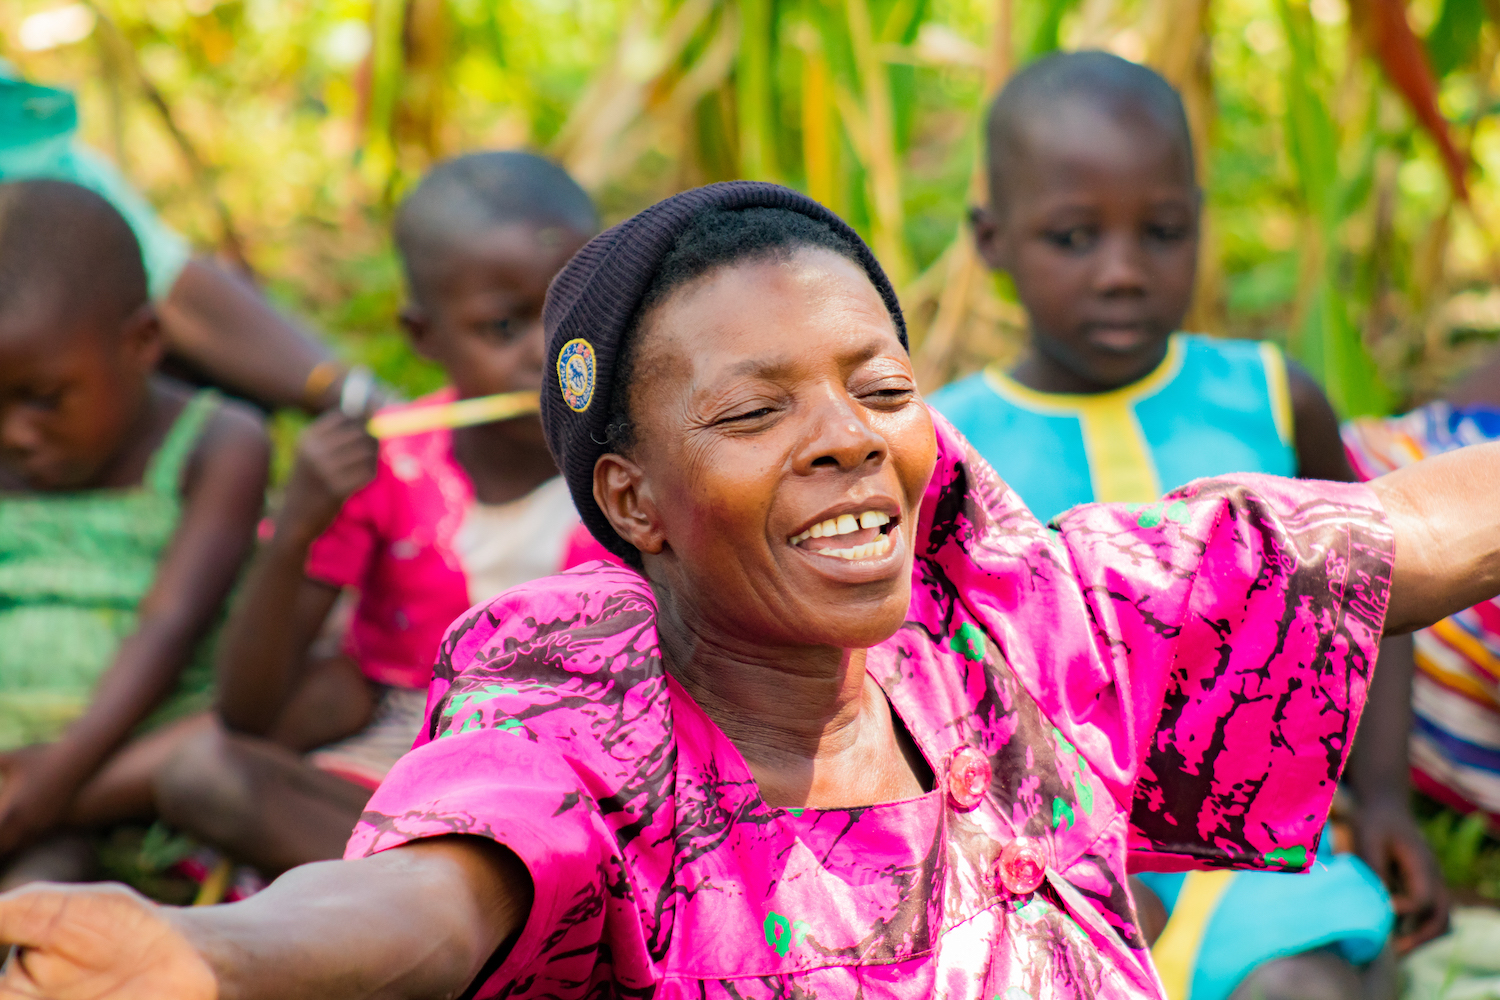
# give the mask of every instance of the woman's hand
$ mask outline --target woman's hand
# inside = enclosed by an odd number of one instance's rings
[[[0,978],[0,1000],[405,1000],[457,996],[479,974],[501,943],[527,923],[533,889],[526,867],[508,849],[476,837],[452,836],[405,845],[358,861],[323,862],[296,867],[251,899],[227,905],[181,909],[155,906],[124,887],[36,885],[0,896],[0,944],[20,944],[22,951]]]
[[[379,449],[376,440],[367,433],[364,418],[353,418],[332,410],[309,425],[302,435],[277,528],[292,533],[297,539],[308,543],[330,525],[345,501],[375,477]]]
[[[0,1000],[162,1000],[217,1000],[219,992],[212,970],[165,910],[122,886],[71,886],[33,885],[0,896],[0,945],[18,945],[0,977]]]

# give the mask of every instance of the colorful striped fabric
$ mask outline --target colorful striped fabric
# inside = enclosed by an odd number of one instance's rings
[[[1415,635],[1417,670],[1413,691],[1415,718],[1410,747],[1414,786],[1424,793],[1463,812],[1482,809],[1500,830],[1500,602],[1494,599],[1453,616]],[[1500,440],[1500,410],[1485,408],[1456,409],[1439,401],[1398,417],[1359,419],[1345,425],[1342,433],[1351,464],[1367,480],[1420,460],[1472,444]]]

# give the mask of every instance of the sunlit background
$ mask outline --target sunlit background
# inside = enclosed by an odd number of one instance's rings
[[[404,350],[392,322],[401,287],[385,230],[394,201],[433,159],[480,147],[531,147],[559,157],[597,197],[611,222],[683,186],[746,175],[800,186],[845,215],[869,238],[903,289],[928,387],[1017,349],[1019,316],[1006,287],[977,267],[962,222],[975,188],[976,133],[983,96],[1015,66],[1056,47],[1102,47],[1155,66],[1184,91],[1198,136],[1210,207],[1198,301],[1190,321],[1198,330],[1278,339],[1315,371],[1346,415],[1396,407],[1431,391],[1500,333],[1500,296],[1490,288],[1500,268],[1496,62],[1500,46],[1489,0],[1414,0],[1406,16],[1425,53],[1454,148],[1467,158],[1467,201],[1457,195],[1434,139],[1394,81],[1406,70],[1369,25],[1398,0],[1231,0],[100,0],[96,3],[14,0],[0,6],[3,56],[29,78],[78,91],[86,140],[119,161],[171,221],[202,246],[243,261],[279,300],[409,393],[434,387],[439,377]]]

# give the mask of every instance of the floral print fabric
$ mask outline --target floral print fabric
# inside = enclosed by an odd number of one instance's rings
[[[633,571],[597,563],[512,590],[454,624],[441,649],[429,699],[428,731],[376,792],[347,849],[351,858],[453,832],[490,837],[514,851],[530,869],[536,894],[528,922],[502,962],[479,977],[475,997],[931,997],[1015,1000],[1161,996],[1125,885],[1127,868],[1246,867],[1296,872],[1309,865],[1365,698],[1388,597],[1393,541],[1375,499],[1364,487],[1247,476],[1193,483],[1156,504],[1078,507],[1043,527],[946,422],[936,416],[940,459],[920,512],[909,621],[866,662],[935,773],[934,791],[909,801],[846,809],[779,809],[762,802],[744,759],[662,666],[650,587]],[[1047,861],[1045,878],[1034,891],[1011,893],[995,875],[1000,852],[1017,837],[1028,837]],[[994,778],[975,806],[949,793],[948,761],[965,746],[987,755]]]

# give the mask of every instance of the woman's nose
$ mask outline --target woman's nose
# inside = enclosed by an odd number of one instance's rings
[[[828,404],[820,407],[811,415],[812,431],[809,435],[798,464],[802,472],[825,466],[849,471],[868,462],[882,460],[887,450],[886,442],[866,421],[856,405],[847,400],[830,400]]]

